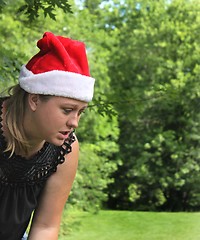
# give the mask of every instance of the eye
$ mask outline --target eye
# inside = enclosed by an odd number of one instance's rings
[[[63,110],[65,114],[69,114],[73,109],[68,109],[64,108]]]
[[[85,113],[85,109],[81,110],[80,110],[78,114],[79,116],[84,113]]]

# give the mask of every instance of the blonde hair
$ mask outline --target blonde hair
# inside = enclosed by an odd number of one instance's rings
[[[16,150],[19,152],[23,152],[24,154],[28,154],[28,149],[30,145],[25,135],[25,133],[23,123],[24,117],[28,102],[28,97],[29,93],[24,90],[18,84],[14,86],[9,88],[8,91],[9,98],[7,99],[6,104],[5,123],[8,131],[7,142],[7,146],[5,150],[5,152],[11,152],[10,157],[11,157]],[[52,96],[46,95],[39,95],[40,99],[44,101],[48,101]]]
[[[9,96],[10,96],[6,102],[5,124],[8,130],[7,145],[5,152],[11,151],[9,152],[11,152],[10,156],[12,156],[16,149],[19,151],[27,152],[28,144],[27,140],[25,136],[23,125],[23,121],[27,102],[28,93],[22,89],[19,85],[15,85],[15,86],[9,88],[8,91]]]

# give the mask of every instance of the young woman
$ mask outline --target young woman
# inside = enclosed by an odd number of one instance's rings
[[[94,79],[90,76],[87,58],[84,43],[60,36],[56,36],[52,33],[46,32],[43,37],[37,44],[40,50],[26,65],[22,66],[19,79],[19,84],[9,90],[9,96],[0,99],[1,118],[0,125],[0,239],[5,240],[16,240],[27,239],[24,235],[30,220],[32,213],[34,213],[28,238],[30,240],[54,240],[58,239],[59,228],[63,209],[70,192],[75,176],[78,163],[79,145],[73,130],[77,128],[82,112],[87,108],[88,102],[92,100],[93,95]]]

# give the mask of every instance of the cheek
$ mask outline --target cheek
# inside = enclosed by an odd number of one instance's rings
[[[49,127],[54,128],[63,127],[64,123],[65,125],[66,120],[66,116],[61,113],[61,111],[57,110],[47,110],[43,116],[43,122],[47,125],[44,127]]]
[[[53,127],[51,126],[53,125],[55,121],[55,117],[57,114],[57,113],[52,111],[49,109],[43,108],[45,109],[38,109],[38,111],[36,111],[35,120],[38,125],[44,128],[48,128],[48,126],[49,126]]]

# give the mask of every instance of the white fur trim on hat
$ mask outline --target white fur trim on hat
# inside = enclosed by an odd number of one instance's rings
[[[91,77],[72,72],[56,70],[51,71],[38,74],[34,74],[30,71],[29,71],[24,64],[21,69],[19,79],[19,83],[22,88],[29,93],[41,94],[46,95],[51,95],[67,97],[87,102],[91,101],[93,96],[94,86],[95,79]]]

